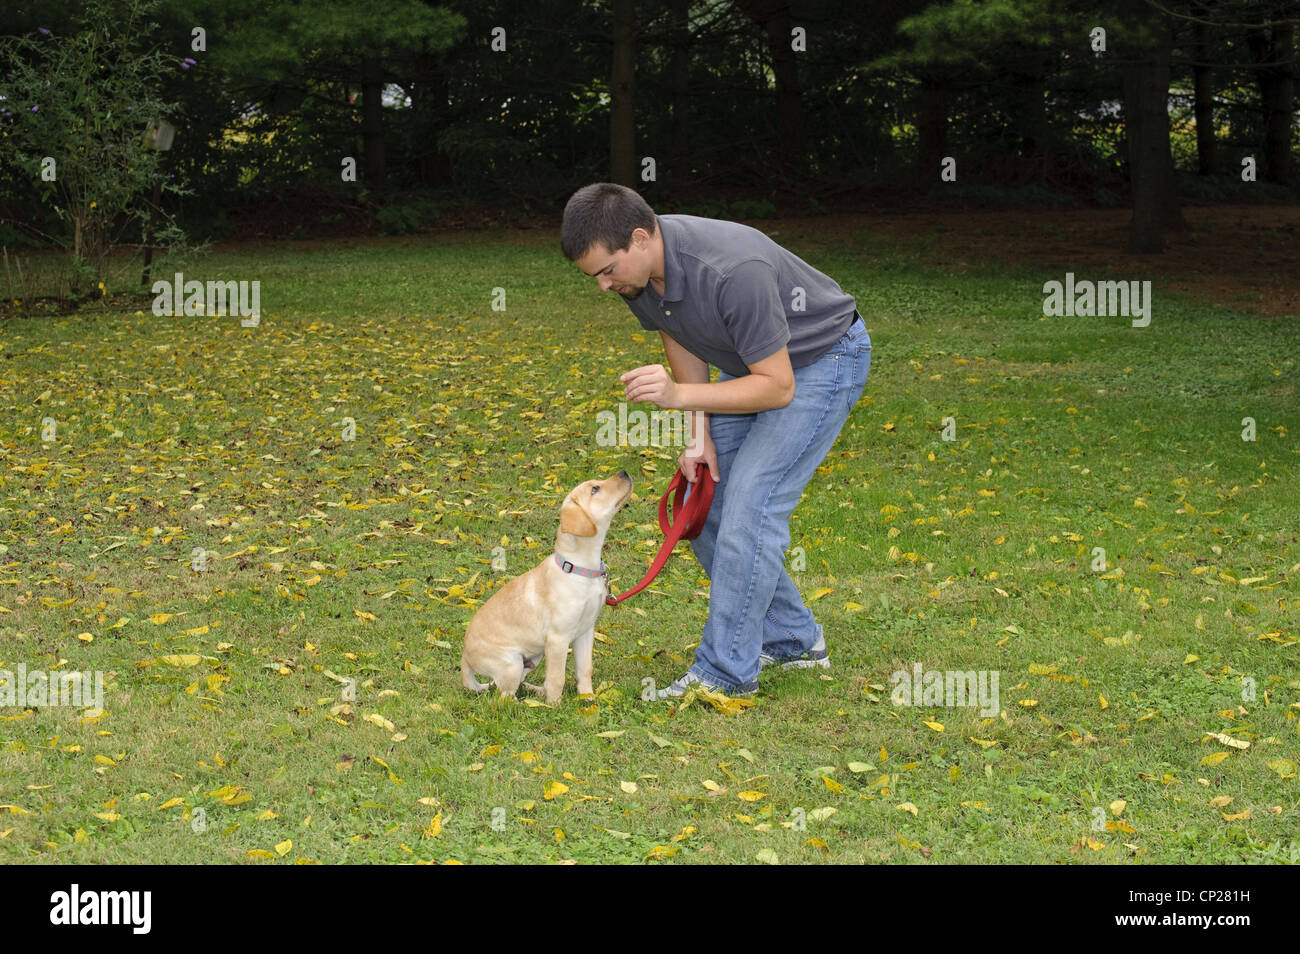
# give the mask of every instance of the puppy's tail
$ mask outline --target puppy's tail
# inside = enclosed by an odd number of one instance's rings
[[[462,684],[466,689],[476,691],[485,691],[491,688],[491,684],[478,683],[473,670],[464,656],[462,656],[461,665]]]

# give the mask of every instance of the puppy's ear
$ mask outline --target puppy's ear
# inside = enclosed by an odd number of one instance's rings
[[[561,532],[583,537],[595,536],[598,528],[590,517],[577,503],[570,499],[566,501],[562,507],[560,526]]]

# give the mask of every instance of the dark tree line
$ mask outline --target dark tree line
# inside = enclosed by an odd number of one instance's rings
[[[161,0],[137,42],[141,53],[161,49],[174,63],[159,98],[175,103],[176,144],[163,167],[194,192],[168,201],[194,231],[222,233],[237,210],[307,203],[323,222],[370,210],[393,232],[415,227],[453,202],[473,202],[553,215],[576,185],[605,178],[637,187],[655,203],[738,217],[772,211],[834,211],[866,196],[923,190],[967,198],[1016,192],[1030,199],[1134,205],[1132,250],[1159,251],[1166,230],[1184,227],[1179,198],[1199,178],[1198,195],[1232,195],[1242,187],[1243,158],[1256,163],[1261,194],[1294,199],[1298,0],[993,0],[970,2],[803,0],[509,0],[374,0],[366,4],[336,0]],[[32,194],[30,169],[4,161],[0,166],[0,243],[40,232],[22,226],[47,220]],[[72,29],[80,3],[48,0],[0,12],[0,33],[20,35],[47,29],[52,43]],[[0,81],[0,136],[17,135],[24,120],[22,91]],[[348,157],[356,161],[355,182],[343,175]],[[194,49],[196,27],[203,30],[204,49]],[[956,181],[940,175],[948,160]]]

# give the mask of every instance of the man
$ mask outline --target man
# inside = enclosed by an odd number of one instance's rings
[[[762,666],[830,667],[824,635],[784,568],[791,513],[864,389],[870,365],[870,340],[853,300],[838,284],[756,230],[740,224],[685,215],[656,215],[635,191],[612,183],[595,183],[578,190],[566,204],[562,228],[563,253],[605,290],[617,290],[644,328],[660,331],[672,375],[661,365],[641,366],[622,375],[628,401],[649,401],[662,408],[705,412],[688,416],[704,424],[678,462],[689,482],[697,482],[696,466],[707,466],[717,485],[706,525],[692,545],[711,582],[709,616],[691,668],[656,696],[678,696],[695,684],[734,695],[753,693]],[[719,368],[717,382],[710,382],[709,365]]]

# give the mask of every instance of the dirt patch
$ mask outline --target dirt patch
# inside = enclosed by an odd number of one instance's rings
[[[785,236],[836,237],[849,242],[864,230],[873,236],[873,248],[887,247],[916,257],[925,264],[958,272],[989,264],[1042,268],[1074,272],[1077,279],[1150,280],[1158,287],[1262,316],[1300,315],[1300,206],[1206,205],[1183,207],[1190,231],[1167,233],[1167,251],[1154,256],[1125,253],[1131,210],[1053,209],[929,212],[895,215],[848,215],[751,223],[769,232],[779,228]]]

